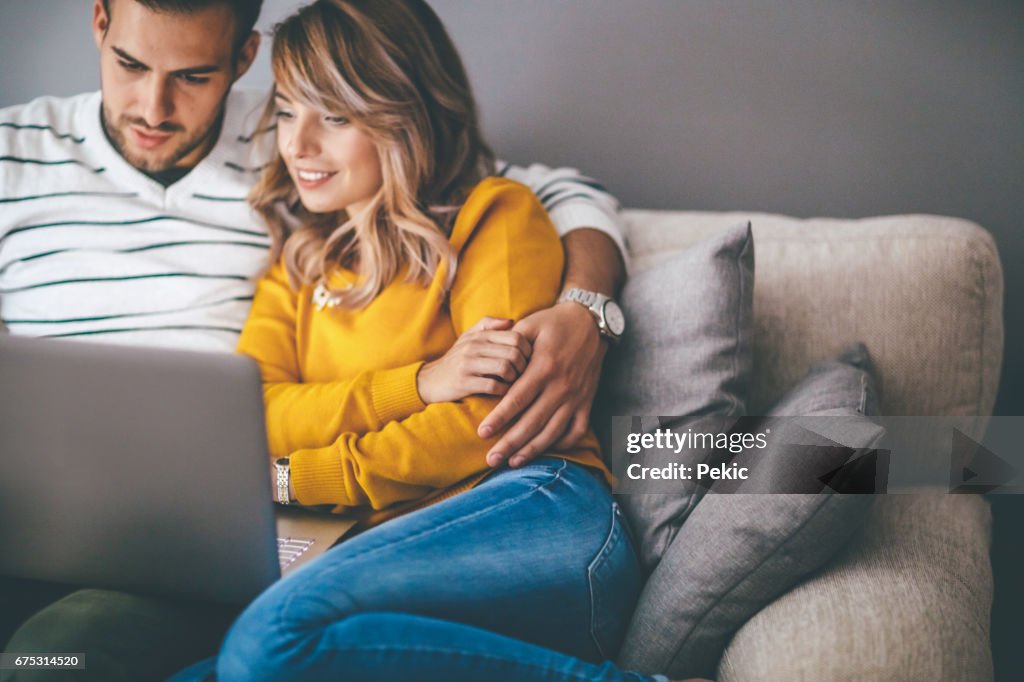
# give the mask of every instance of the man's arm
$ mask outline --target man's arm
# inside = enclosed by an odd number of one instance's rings
[[[501,401],[480,425],[477,435],[486,439],[516,421],[488,452],[487,462],[497,467],[505,460],[514,468],[551,449],[564,450],[571,448],[588,429],[590,411],[595,395],[608,342],[600,336],[594,319],[584,307],[574,302],[563,302],[524,318],[514,328],[533,341],[533,351],[525,372],[517,379]],[[531,186],[545,205],[562,235],[566,261],[562,291],[576,287],[614,297],[625,277],[626,269],[623,233],[616,200],[595,182],[570,169],[551,170],[536,165],[526,169],[505,169],[505,175]],[[588,219],[599,225],[593,226],[572,222]],[[537,179],[536,174],[542,171],[548,173],[547,179]]]
[[[598,292],[614,298],[620,289],[626,273],[623,255],[618,246],[605,232],[592,228],[581,227],[565,234],[562,241],[566,256],[566,264],[562,292],[575,287]]]

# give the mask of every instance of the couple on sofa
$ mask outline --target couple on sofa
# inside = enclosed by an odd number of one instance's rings
[[[609,298],[623,276],[622,242],[613,199],[571,171],[498,167],[478,128],[476,108],[459,58],[439,19],[422,0],[317,0],[275,28],[272,51],[274,90],[255,126],[253,100],[229,89],[256,57],[260,0],[95,0],[93,28],[101,56],[102,92],[62,100],[47,98],[0,112],[0,186],[6,206],[0,229],[3,323],[11,333],[222,350],[234,347],[258,361],[263,377],[275,497],[282,504],[324,505],[359,518],[361,532],[270,588],[241,613],[101,590],[77,590],[28,618],[9,641],[6,651],[85,651],[90,679],[163,678],[223,643],[217,656],[178,672],[173,679],[532,679],[617,680],[665,679],[622,670],[612,663],[642,586],[642,571],[587,419],[607,338],[622,334],[621,315]],[[563,246],[548,213],[559,219]]]
[[[359,520],[358,533],[274,585],[243,611],[91,588],[33,599],[37,585],[6,579],[0,587],[29,604],[5,650],[24,653],[85,652],[87,679],[466,679],[665,680],[645,652],[656,648],[660,660],[714,658],[719,650],[688,634],[689,647],[651,633],[678,633],[672,609],[634,609],[647,574],[668,548],[689,550],[669,534],[686,516],[659,496],[624,497],[636,534],[627,528],[588,419],[606,349],[624,330],[622,314],[610,298],[623,279],[625,253],[615,199],[573,171],[498,164],[481,136],[466,74],[440,21],[422,0],[316,0],[275,28],[271,60],[275,84],[270,98],[230,90],[256,57],[260,0],[93,0],[93,31],[101,57],[102,91],[65,99],[45,98],[0,113],[0,317],[10,333],[246,353],[259,363],[264,383],[272,485],[277,502],[329,508]],[[749,312],[753,246],[748,229],[729,234],[728,262],[675,287],[687,292],[727,271],[743,278],[746,303],[721,308]],[[664,301],[626,287],[637,328],[659,316],[642,308]],[[758,601],[745,594],[729,625],[714,624],[726,637]],[[0,680],[63,678],[67,673],[0,671]],[[791,584],[798,576],[788,568],[763,595]],[[613,663],[629,627],[622,656],[637,673]],[[679,382],[655,362],[660,382]],[[692,343],[668,344],[699,356]],[[697,497],[677,500],[688,512]],[[615,414],[651,413],[636,406]]]

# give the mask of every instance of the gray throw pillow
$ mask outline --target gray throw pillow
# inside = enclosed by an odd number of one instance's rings
[[[713,485],[681,528],[645,586],[620,653],[620,664],[629,669],[665,673],[673,677],[714,677],[720,659],[733,633],[758,611],[826,563],[847,543],[865,519],[875,496],[867,494],[839,494],[827,488],[816,494],[716,494]],[[851,448],[876,448],[885,431],[869,417],[878,415],[878,399],[868,351],[859,343],[834,361],[818,365],[769,411],[769,417],[797,416],[820,417],[831,427],[827,438]]]
[[[753,334],[754,243],[750,223],[743,223],[721,232],[628,279],[620,298],[627,322],[627,333],[620,343],[609,351],[594,412],[594,425],[610,461],[623,454],[613,451],[610,435],[611,417],[617,415],[642,416],[665,415],[687,419],[684,425],[699,431],[705,419],[709,428],[717,429],[725,418],[741,417],[746,413],[746,395],[752,372]],[[620,496],[620,502],[632,527],[642,562],[651,571],[705,489],[695,484],[673,494],[632,494]],[[665,416],[649,428],[673,428],[683,424]],[[661,453],[645,453],[645,465],[658,466]],[[704,454],[695,452],[690,455],[699,459]]]

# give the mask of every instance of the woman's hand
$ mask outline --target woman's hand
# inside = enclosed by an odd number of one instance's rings
[[[477,435],[487,438],[515,422],[491,448],[486,457],[488,464],[495,468],[506,461],[515,468],[548,451],[563,452],[575,446],[589,428],[589,416],[596,392],[607,344],[600,336],[591,313],[581,305],[570,301],[533,313],[514,325],[530,342],[535,352],[527,370],[481,424]]]
[[[498,396],[505,395],[511,383],[524,371],[532,349],[524,334],[512,330],[512,320],[485,317],[458,337],[455,343],[440,359],[423,364],[417,376],[417,388],[423,403],[451,402],[476,394]]]

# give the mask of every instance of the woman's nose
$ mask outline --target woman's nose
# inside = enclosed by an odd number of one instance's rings
[[[287,148],[289,154],[296,158],[308,158],[319,154],[319,143],[315,123],[304,117],[300,117],[293,125]]]

